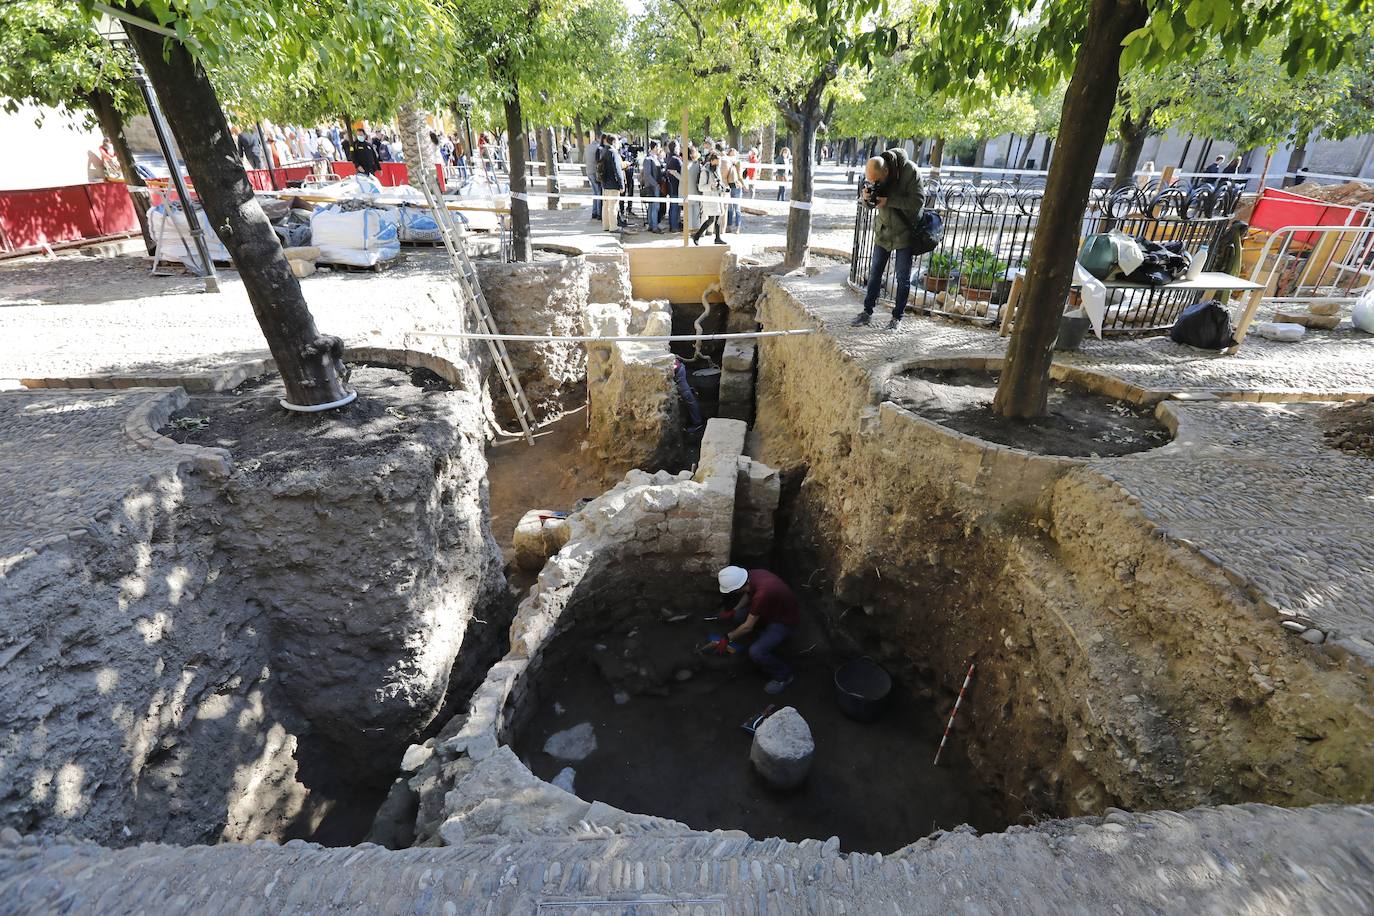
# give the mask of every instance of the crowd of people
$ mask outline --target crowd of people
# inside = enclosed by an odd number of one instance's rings
[[[605,232],[625,227],[635,210],[632,200],[636,192],[643,203],[647,230],[655,234],[682,232],[684,215],[681,201],[684,185],[689,196],[703,199],[690,201],[685,216],[695,244],[710,229],[717,244],[725,244],[722,234],[743,232],[742,198],[756,199],[761,180],[779,178],[775,199],[785,201],[791,171],[790,150],[783,146],[770,165],[763,163],[757,146],[745,152],[709,137],[700,144],[688,142],[684,159],[679,141],[650,140],[646,148],[634,145],[626,138],[606,133],[597,142],[589,144],[584,165],[594,199],[591,220],[600,221]]]
[[[339,161],[350,162],[362,173],[374,176],[385,162],[405,162],[403,146],[396,132],[382,128],[370,130],[360,127],[350,133],[335,123],[311,128],[295,125],[267,125],[244,129],[232,125],[231,131],[244,166],[251,169],[282,168]],[[466,142],[459,135],[430,130],[428,134],[437,164],[457,169],[459,178],[467,178],[473,166]],[[483,161],[499,163],[505,160],[503,149],[492,135],[482,131],[474,142]]]

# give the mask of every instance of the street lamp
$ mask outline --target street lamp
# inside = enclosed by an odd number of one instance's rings
[[[220,292],[218,279],[204,235],[204,231],[185,185],[174,150],[173,141],[143,66],[120,20],[112,10],[102,15],[97,27],[99,34],[117,51],[123,51],[130,59],[134,80],[141,92],[168,169],[180,205],[186,217],[188,229],[203,269],[197,269],[196,265],[186,265],[205,280],[205,292]]]

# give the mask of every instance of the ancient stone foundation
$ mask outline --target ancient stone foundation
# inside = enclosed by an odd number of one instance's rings
[[[631,471],[620,484],[568,517],[569,541],[545,566],[518,611],[510,632],[510,652],[489,671],[465,714],[455,717],[425,749],[411,749],[414,759],[424,759],[414,775],[398,780],[373,834],[380,838],[413,834],[416,844],[437,845],[474,835],[474,812],[492,788],[472,770],[494,754],[510,755],[504,746],[541,701],[536,677],[556,636],[578,625],[608,627],[638,614],[672,614],[698,609],[714,599],[715,572],[729,561],[739,467],[746,427],[737,421],[715,420],[709,422],[696,474]],[[413,831],[395,822],[396,812],[416,818]],[[561,819],[565,803],[537,815],[541,818]],[[516,762],[506,761],[503,771],[519,766],[521,780],[536,780]],[[540,782],[541,792],[562,792]]]

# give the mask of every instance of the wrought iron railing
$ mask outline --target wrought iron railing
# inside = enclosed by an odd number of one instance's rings
[[[944,221],[944,234],[938,248],[914,262],[909,308],[990,323],[997,319],[1010,291],[1012,277],[1028,263],[1044,190],[1043,182],[976,182],[960,181],[926,183],[926,207],[933,207]],[[1080,237],[1113,229],[1156,241],[1180,241],[1189,253],[1209,249],[1207,269],[1211,269],[1241,194],[1235,183],[1177,183],[1160,189],[1158,181],[1111,191],[1109,179],[1102,179],[1092,191],[1080,228]],[[1200,299],[1199,291],[1155,289],[1139,291],[1113,290],[1103,330],[1120,333],[1148,331],[1169,327],[1186,306]],[[857,203],[849,281],[858,290],[866,288],[872,257],[875,215],[860,199]],[[883,275],[880,299],[890,306],[896,296],[892,261]]]

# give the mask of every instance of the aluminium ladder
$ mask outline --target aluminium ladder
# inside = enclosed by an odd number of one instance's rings
[[[450,257],[460,298],[475,319],[478,329],[489,335],[499,335],[499,330],[482,291],[474,267],[461,237],[455,239],[451,213],[441,200],[437,201],[425,175],[420,182],[428,205],[433,213],[442,239]],[[532,428],[537,422],[509,357],[504,339],[488,339],[488,344],[496,369],[502,380],[523,436],[529,444],[533,444]]]

